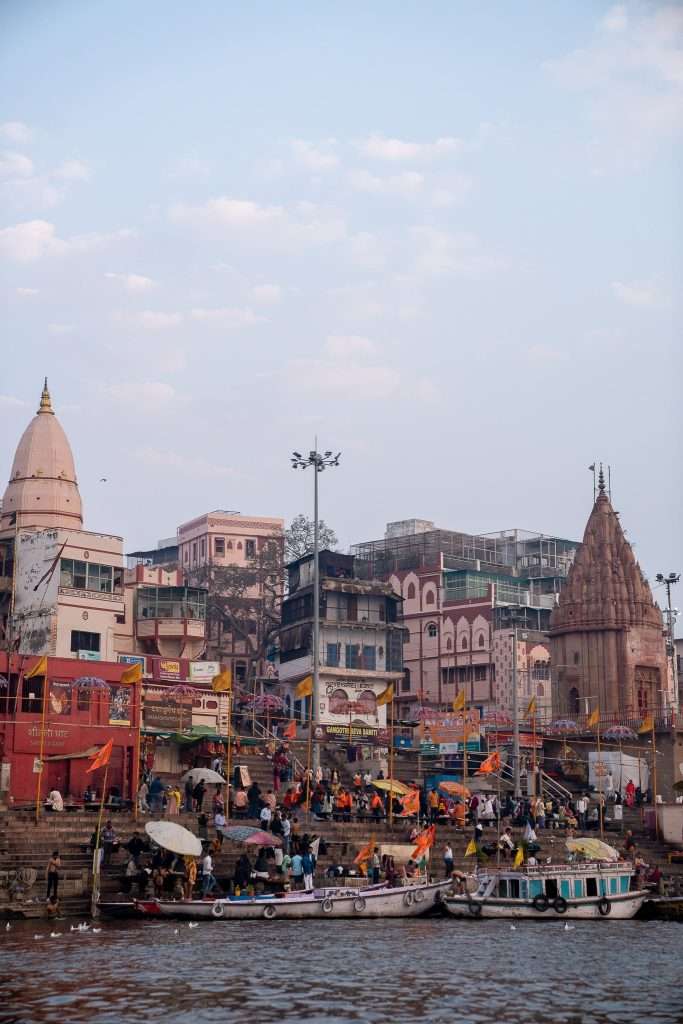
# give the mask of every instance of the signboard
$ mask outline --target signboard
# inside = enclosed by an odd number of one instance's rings
[[[323,724],[316,727],[315,734],[316,738],[338,741],[349,743],[349,737],[352,743],[363,743],[381,745],[389,745],[389,733],[387,729],[355,724],[350,726],[341,724]]]
[[[144,726],[171,732],[177,732],[192,727],[192,711],[194,699],[192,695],[183,696],[170,694],[166,691],[161,689],[147,689],[144,694],[143,717]]]
[[[178,680],[181,676],[181,668],[180,661],[164,659],[160,659],[158,663],[159,671],[159,678],[164,679]]]
[[[189,663],[189,677],[192,682],[210,682],[215,676],[220,674],[220,663],[213,661],[198,661]]]
[[[143,656],[124,654],[117,654],[117,662],[130,665],[139,664],[141,665],[144,672],[145,666],[145,657]]]
[[[41,655],[51,653],[52,619],[56,613],[60,574],[58,559],[61,546],[57,529],[17,533],[16,544],[14,605],[14,617],[16,630],[20,638],[19,653]]]
[[[32,770],[33,774],[40,774],[43,766],[40,758],[36,757],[33,761],[33,768]]]
[[[78,660],[95,661],[101,661],[101,656],[100,652],[78,650]]]
[[[131,688],[128,686],[111,686],[110,691],[109,714],[109,725],[129,726],[131,724],[130,711],[130,700]]]
[[[476,708],[471,708],[464,712],[455,713],[451,712],[425,711],[420,726],[420,736],[423,743],[433,744],[463,743],[466,729],[468,744],[473,741],[480,742],[480,711]]]
[[[513,735],[511,731],[499,731],[489,735],[489,748],[495,748],[495,746],[508,745],[513,742]],[[534,733],[520,733],[519,736],[520,747],[542,749],[543,747],[543,740],[542,736],[536,735],[534,743]]]

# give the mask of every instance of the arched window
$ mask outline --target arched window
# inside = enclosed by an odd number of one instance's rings
[[[568,705],[569,713],[573,715],[578,715],[580,712],[580,702],[578,689],[576,687],[572,687],[569,692],[568,697]]]
[[[436,623],[431,622],[427,624],[426,629],[427,635],[431,638],[436,638],[438,631]]]
[[[480,648],[484,648],[485,646],[485,636],[483,632],[479,634],[478,639],[478,647]]]
[[[435,602],[435,596],[433,590],[429,589],[426,593],[425,598],[425,605],[433,605]]]
[[[648,708],[648,694],[647,690],[643,688],[639,688],[637,694],[638,706],[639,712],[646,712]]]
[[[416,594],[415,585],[412,581],[408,585],[406,593],[406,598],[410,600],[410,599],[414,599]]]
[[[453,648],[453,643],[452,639],[449,635],[446,639],[446,650],[450,652]]]
[[[237,543],[237,549],[240,550],[242,549],[242,543],[243,542],[239,541]]]
[[[468,639],[466,635],[463,635],[461,639],[461,649],[463,650],[467,650],[468,648]]]
[[[234,549],[233,548],[233,542],[230,540],[228,540],[227,544],[227,548],[230,550]]]
[[[579,652],[575,652],[573,656],[573,659],[574,665],[578,665],[580,662],[580,654]]]
[[[536,689],[536,693],[537,697],[543,698],[545,695],[545,689],[543,683],[538,683]]]

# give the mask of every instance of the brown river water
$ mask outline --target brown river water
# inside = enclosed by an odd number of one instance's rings
[[[334,1021],[379,1024],[422,1020],[443,1024],[683,1024],[683,928],[676,922],[578,922],[567,932],[562,923],[485,922],[430,919],[380,922],[206,922],[193,929],[180,922],[102,921],[100,934],[70,932],[71,920],[56,923],[60,938],[49,938],[51,928],[44,922],[15,922],[8,933],[0,923],[0,1024],[49,1024],[143,1022],[210,1024],[234,1022],[315,1024]]]

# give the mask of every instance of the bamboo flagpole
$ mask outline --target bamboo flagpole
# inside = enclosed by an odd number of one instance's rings
[[[100,859],[101,831],[103,812],[108,776],[108,760],[105,765],[105,772],[104,776],[97,824],[96,843],[93,858],[93,886],[91,898],[91,917],[96,918],[99,912],[97,906],[99,900],[100,886],[100,870],[101,866]]]
[[[39,754],[39,766],[36,787],[35,810],[35,821],[37,825],[40,820],[40,807],[41,801],[42,779],[44,767],[44,755],[46,724],[47,701],[48,687],[48,680],[46,675],[43,680],[42,708],[41,717]]]
[[[137,722],[136,741],[134,752],[133,773],[133,791],[132,796],[134,804],[134,820],[137,824],[139,811],[138,802],[138,792],[140,787],[141,765],[142,723],[142,687],[140,683],[138,690]]]
[[[656,749],[655,717],[653,712],[652,719],[651,739],[652,747],[652,802],[654,815],[655,837],[659,839],[659,831],[657,811],[657,771],[656,758],[657,754]]]
[[[231,721],[232,713],[232,690],[228,690],[227,695],[228,710],[227,713],[227,743],[226,766],[226,789],[225,812],[226,820],[230,819],[230,781],[231,773],[232,735],[232,725]]]
[[[392,782],[389,794],[389,820],[390,828],[393,828],[393,791],[394,769],[394,694],[393,693],[389,702],[390,712],[390,748],[389,775]]]
[[[310,820],[310,792],[311,774],[312,752],[314,709],[314,698],[312,692],[309,696],[310,705],[309,724],[309,730],[307,752],[306,783],[306,795],[305,800],[307,812]]]

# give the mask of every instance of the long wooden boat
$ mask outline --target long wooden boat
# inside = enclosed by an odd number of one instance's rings
[[[632,890],[633,866],[630,862],[593,862],[580,864],[530,866],[517,870],[483,870],[476,875],[477,887],[475,892],[466,891],[448,896],[443,903],[449,914],[463,918],[521,918],[543,921],[563,919],[629,919],[635,916],[645,900],[651,895],[647,890]]]
[[[397,918],[422,916],[438,905],[451,885],[450,879],[446,881],[404,885],[392,888],[385,886],[316,888],[311,892],[294,892],[281,895],[243,896],[212,899],[170,901],[154,899],[136,901],[137,907],[147,916],[181,918],[193,920],[283,920],[358,918]]]

